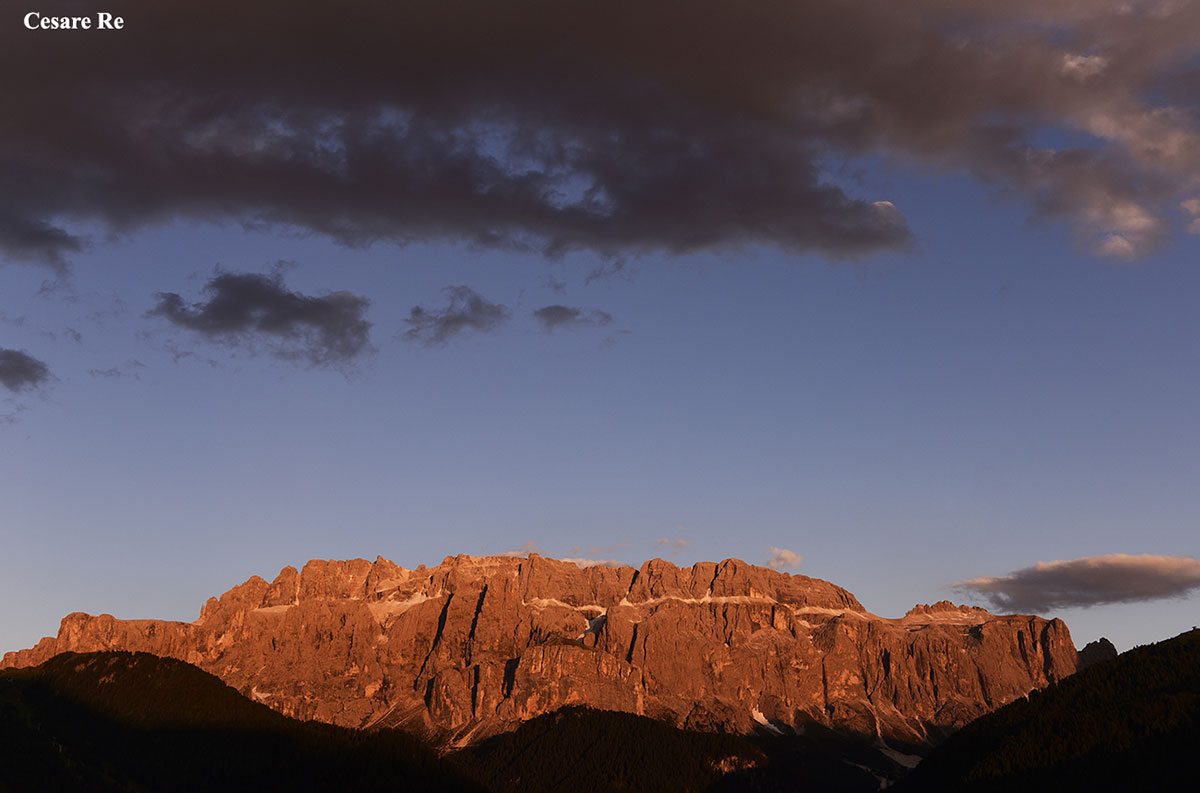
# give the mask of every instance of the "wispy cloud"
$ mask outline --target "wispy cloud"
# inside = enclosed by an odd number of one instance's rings
[[[510,550],[496,554],[499,556],[514,558],[522,558],[527,557],[532,553],[541,553],[537,541],[528,541],[523,544],[519,550]]]
[[[632,282],[634,275],[634,271],[628,267],[625,259],[616,258],[602,263],[590,271],[585,279],[585,286],[597,281],[605,281],[618,278]]]
[[[611,314],[603,310],[595,309],[586,312],[582,309],[555,304],[543,307],[532,312],[533,316],[542,324],[545,330],[549,332],[561,327],[596,326],[605,326],[612,323],[613,319]]]
[[[92,368],[88,370],[88,375],[94,378],[117,379],[132,378],[130,379],[140,380],[140,375],[137,370],[146,368],[146,365],[137,360],[127,362],[122,366],[115,366],[102,369],[96,368]]]
[[[1043,562],[997,577],[982,577],[958,582],[952,585],[955,589],[981,597],[998,609],[1012,612],[1043,613],[1057,609],[1154,600],[1186,596],[1200,588],[1200,560],[1183,556],[1111,554],[1070,560]]]
[[[266,342],[273,355],[284,359],[305,361],[314,366],[345,366],[372,349],[369,342],[370,323],[363,317],[369,302],[367,298],[344,291],[333,292],[316,298],[286,289],[280,271],[270,275],[219,273],[209,280],[203,290],[208,300],[189,304],[177,293],[159,293],[157,304],[149,313],[216,343],[253,348],[257,342]]]
[[[589,548],[586,553],[587,556],[598,556],[611,554],[620,549],[632,546],[632,540],[625,540],[613,544],[597,547]]]
[[[430,310],[419,305],[412,308],[406,322],[411,326],[402,336],[407,340],[429,345],[444,344],[454,337],[467,331],[486,332],[496,329],[512,316],[507,306],[487,301],[468,286],[447,286],[443,291],[448,299],[447,306],[438,310]]]
[[[672,557],[676,556],[685,548],[691,544],[691,541],[683,538],[661,538],[655,541],[659,547],[669,551]]]
[[[767,566],[776,570],[783,570],[796,569],[801,565],[803,560],[801,555],[790,550],[783,548],[772,546],[769,549],[769,556],[767,562]]]

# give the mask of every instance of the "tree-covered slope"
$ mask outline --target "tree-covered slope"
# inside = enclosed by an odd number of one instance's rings
[[[414,737],[390,730],[369,733],[290,719],[246,698],[214,677],[190,665],[146,654],[112,652],[60,655],[38,667],[0,672],[0,792],[9,793],[68,791],[140,793],[249,790],[325,791],[358,789],[410,791],[479,791],[477,786],[463,780]]]
[[[1198,773],[1194,755],[1200,744],[1200,629],[1157,644],[1136,648],[1112,660],[1091,667],[1043,691],[1036,692],[974,722],[948,739],[895,789],[904,793],[1019,791],[1179,791],[1196,789]]]
[[[456,753],[451,761],[496,793],[775,793],[806,791],[825,793],[875,793],[882,778],[896,779],[904,770],[865,739],[843,735],[816,724],[806,726],[803,735],[766,735],[745,736],[681,730],[659,721],[626,713],[570,707],[534,719],[512,732],[498,735]]]

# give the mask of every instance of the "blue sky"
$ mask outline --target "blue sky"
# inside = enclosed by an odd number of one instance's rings
[[[66,227],[87,244],[53,253],[10,245],[0,271],[0,346],[42,363],[47,373],[0,391],[0,533],[0,650],[30,646],[70,611],[193,620],[207,596],[311,558],[387,557],[409,568],[457,553],[488,554],[533,548],[546,555],[640,562],[659,555],[680,564],[734,557],[765,565],[779,547],[803,557],[789,569],[847,586],[872,612],[897,617],[917,602],[987,600],[953,583],[1022,571],[1038,562],[1147,554],[1193,562],[1200,554],[1200,423],[1198,238],[1187,233],[1187,178],[1167,189],[1163,163],[1113,166],[1112,195],[1069,174],[1049,187],[975,156],[970,132],[933,158],[899,124],[890,141],[865,150],[825,133],[818,182],[863,202],[844,217],[857,241],[829,237],[804,197],[763,177],[713,185],[729,207],[696,206],[696,226],[719,235],[688,248],[675,233],[604,222],[565,233],[567,253],[472,237],[454,223],[487,225],[491,208],[470,208],[464,220],[431,199],[428,238],[412,233],[419,204],[389,217],[386,203],[361,209],[401,224],[401,230],[342,237],[283,198],[218,212],[190,174],[162,171],[166,209],[152,212],[132,199],[120,218],[111,205],[8,201],[0,211]],[[339,292],[363,298],[370,345],[330,361],[279,357],[278,350],[313,350],[313,337],[246,330],[205,333],[156,311],[167,292],[198,313],[220,273],[270,276],[280,292],[320,299]],[[1146,594],[1113,570],[1103,591],[1042,610],[1066,619],[1078,644],[1106,635],[1121,649],[1171,636],[1195,624],[1200,580],[1189,571]],[[430,344],[411,337],[415,306],[439,312],[457,285],[504,309],[505,320]],[[1066,150],[1082,122],[1041,109],[1024,131],[1042,151]],[[1135,159],[1140,142],[1117,135],[1085,142],[1085,151]],[[49,195],[83,178],[47,167],[30,178]],[[532,312],[551,305],[581,310],[580,321],[546,328]],[[1128,86],[1077,101],[1103,108],[1140,95]],[[798,231],[776,231],[783,215],[765,205],[794,198]],[[1100,44],[1111,18],[1065,19]],[[545,228],[521,217],[504,219],[513,234],[548,240]],[[1195,135],[1193,115],[1153,134]],[[25,59],[53,55],[44,40],[23,43]],[[538,118],[514,88],[515,118]],[[503,164],[507,155],[491,140],[478,153]],[[676,223],[645,202],[647,225]],[[754,168],[753,153],[740,152],[723,165]],[[602,182],[582,157],[564,165]],[[206,133],[234,141],[235,133],[211,120]],[[680,170],[682,191],[707,160]],[[570,137],[567,124],[545,123],[545,135]],[[761,218],[726,229],[722,216]],[[239,107],[267,101],[249,93]]]

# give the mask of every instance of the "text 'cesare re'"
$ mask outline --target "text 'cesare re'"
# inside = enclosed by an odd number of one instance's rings
[[[37,11],[31,11],[24,16],[24,26],[30,30],[121,30],[124,26],[124,19],[107,12],[98,12],[94,18],[90,16],[55,16],[45,15]]]

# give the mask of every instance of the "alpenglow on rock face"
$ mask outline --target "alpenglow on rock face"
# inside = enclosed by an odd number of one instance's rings
[[[36,665],[62,651],[130,650],[187,660],[287,715],[349,726],[398,726],[426,731],[439,741],[463,744],[513,727],[525,720],[570,704],[637,713],[691,728],[748,732],[757,724],[797,726],[813,721],[844,729],[913,741],[927,740],[1069,674],[1076,669],[1076,651],[1064,622],[1029,616],[998,616],[945,602],[913,609],[901,620],[869,614],[851,593],[826,581],[772,571],[733,559],[681,568],[657,558],[637,568],[576,565],[531,554],[528,558],[456,556],[431,569],[406,570],[387,560],[311,561],[300,571],[287,566],[271,584],[256,576],[207,603],[195,623],[124,619],[75,613],[64,618],[56,638],[46,637],[32,649],[6,653],[0,667]]]

